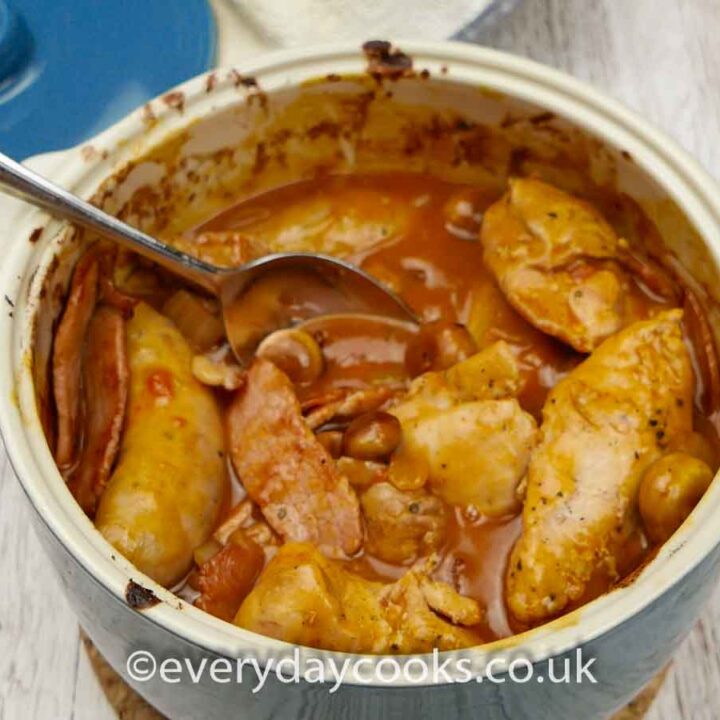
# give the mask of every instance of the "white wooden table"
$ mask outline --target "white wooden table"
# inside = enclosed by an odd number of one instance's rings
[[[490,32],[470,33],[468,39],[538,60],[566,71],[589,82],[637,110],[675,138],[720,179],[720,0],[528,0]],[[79,640],[77,623],[28,524],[29,517],[21,491],[0,450],[0,702],[0,718],[54,720],[109,720],[115,717],[96,682]],[[720,715],[720,589],[676,657],[674,667],[648,716],[649,720],[713,720]]]

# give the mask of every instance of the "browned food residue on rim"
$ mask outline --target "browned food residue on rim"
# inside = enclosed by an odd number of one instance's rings
[[[185,99],[184,93],[180,91],[172,91],[165,94],[162,98],[163,102],[169,107],[176,110],[181,113],[184,111]]]
[[[152,590],[144,587],[130,579],[126,588],[125,597],[128,604],[135,610],[144,610],[154,606],[161,602]]]
[[[247,98],[248,102],[257,102],[260,108],[267,111],[268,100],[267,96],[260,86],[256,78],[252,76],[246,76],[241,74],[238,70],[231,68],[226,78],[231,81],[236,89],[244,88],[247,92]]]
[[[206,85],[205,87],[206,93],[210,93],[216,86],[218,81],[216,72],[211,72],[206,78]]]
[[[240,72],[233,68],[228,72],[228,77],[233,83],[235,87],[243,86],[249,88],[258,88],[259,85],[255,77],[249,76],[243,76]]]
[[[382,40],[369,40],[362,45],[362,49],[368,61],[368,73],[379,79],[384,78],[397,79],[411,74],[413,67],[412,58],[399,49],[393,47],[390,42]]]

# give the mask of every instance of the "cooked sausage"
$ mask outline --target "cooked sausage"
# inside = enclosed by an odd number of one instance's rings
[[[196,380],[191,373],[192,350],[174,324],[142,302],[127,325],[128,354],[131,380],[127,421],[118,464],[100,500],[96,517],[96,527],[112,544],[142,571],[165,586],[171,586],[183,577],[192,565],[194,550],[207,540],[218,520],[229,490],[229,484],[224,463],[223,429],[219,410],[211,392]]]

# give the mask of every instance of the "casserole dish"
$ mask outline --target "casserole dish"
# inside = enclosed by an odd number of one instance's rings
[[[32,165],[63,185],[150,231],[166,220],[178,232],[223,206],[223,183],[239,183],[248,195],[328,169],[415,168],[451,180],[471,182],[492,171],[493,153],[457,157],[447,136],[479,126],[516,125],[550,152],[570,145],[587,158],[587,172],[633,198],[653,221],[688,278],[706,298],[712,325],[720,255],[720,207],[714,182],[675,145],[627,111],[574,80],[530,62],[491,51],[454,44],[399,43],[406,53],[367,74],[367,57],[356,48],[336,47],[271,54],[240,69],[220,70],[191,81],[151,103],[80,148],[31,160]],[[547,677],[550,658],[592,658],[595,682],[453,682],[458,676],[420,684],[400,680],[345,683],[335,694],[313,683],[286,684],[271,676],[262,692],[253,693],[251,683],[216,683],[206,674],[197,682],[167,683],[158,675],[142,683],[127,676],[126,660],[137,650],[149,650],[158,658],[265,658],[294,652],[291,645],[236,628],[198,611],[138,571],[105,541],[70,496],[48,449],[41,418],[49,390],[44,383],[54,327],[79,246],[72,232],[38,212],[8,200],[3,213],[8,252],[2,270],[3,290],[13,305],[1,318],[3,396],[0,415],[7,452],[34,510],[38,531],[82,624],[102,654],[144,696],[169,717],[224,717],[240,708],[249,718],[288,715],[383,717],[481,714],[485,718],[604,717],[630,699],[664,664],[691,625],[715,583],[720,558],[717,516],[720,491],[714,483],[685,523],[630,580],[579,609],[528,632],[457,653],[471,659],[473,670],[482,675],[490,662],[497,677],[519,656],[532,662],[536,677]],[[299,660],[337,658],[338,653],[299,648]],[[150,593],[128,593],[131,581]],[[463,123],[436,122],[449,113]]]

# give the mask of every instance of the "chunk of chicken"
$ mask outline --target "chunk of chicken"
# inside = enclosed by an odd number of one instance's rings
[[[84,417],[83,445],[78,465],[69,475],[68,486],[82,508],[92,517],[106,485],[119,447],[128,394],[129,378],[125,325],[121,312],[114,307],[102,306],[95,311],[88,327],[83,360],[83,393],[85,410]]]
[[[486,515],[498,516],[518,509],[517,486],[526,470],[536,433],[536,422],[511,396],[519,387],[519,371],[508,345],[499,342],[442,373],[427,373],[414,381],[406,399],[390,410],[402,424],[403,442],[392,458],[389,475],[392,482],[403,489],[420,486],[426,479],[432,491],[451,504],[469,506]]]
[[[426,464],[430,488],[450,504],[474,507],[479,512],[486,515],[497,516],[515,511],[519,505],[517,487],[526,470],[534,443],[537,428],[533,417],[522,410],[516,399],[468,402],[447,410],[425,413],[406,424],[412,429],[404,432],[405,453],[419,457]]]
[[[342,563],[327,559],[314,546],[304,543],[288,543],[282,547],[260,576],[254,588],[242,604],[234,620],[236,624],[249,630],[297,644],[346,652],[389,653],[427,652],[435,648],[446,650],[475,645],[479,640],[472,631],[444,619],[453,617],[468,625],[477,624],[483,615],[476,601],[460,596],[443,583],[434,583],[427,578],[435,560],[409,571],[395,583],[385,584],[367,580],[345,569]]]
[[[458,594],[452,586],[446,582],[433,580],[415,570],[414,572],[415,578],[419,580],[423,598],[425,602],[432,610],[446,618],[453,624],[465,626],[471,626],[479,623],[483,616],[477,601],[471,598]],[[426,565],[427,570],[432,569]]]
[[[314,546],[307,543],[290,542],[283,545],[261,574],[253,589],[243,602],[234,620],[235,624],[252,631],[286,641],[309,646],[351,652],[369,651],[378,653],[385,647],[390,630],[389,624],[383,619],[378,598],[383,584],[368,581],[343,569],[342,565],[325,557]]]
[[[511,180],[508,193],[485,212],[481,234],[485,263],[493,273],[508,300],[518,312],[537,328],[562,340],[581,352],[590,352],[606,338],[640,316],[634,314],[628,299],[630,277],[619,263],[624,243],[593,206],[541,181],[530,179]]]
[[[364,492],[360,499],[366,526],[366,534],[365,551],[384,561],[396,564],[409,564],[437,549],[444,539],[447,522],[447,512],[442,500],[422,490],[402,492],[387,482],[378,482]]]
[[[430,410],[447,410],[469,401],[507,399],[517,394],[521,385],[519,368],[510,346],[503,341],[499,341],[442,372],[427,372],[413,380],[405,397],[392,408],[392,412],[401,419],[410,420]]]
[[[636,495],[644,471],[673,441],[692,430],[693,373],[681,330],[682,310],[673,310],[634,324],[609,339],[552,390],[544,406],[539,445],[535,451],[528,470],[522,534],[512,551],[506,579],[507,600],[512,613],[523,622],[537,623],[556,615],[584,594],[592,577],[599,572],[611,579],[617,578],[616,564],[630,535],[639,528]]]
[[[307,541],[315,544],[332,556],[353,555],[362,544],[362,529],[358,499],[347,480],[339,474],[331,457],[312,432],[305,421],[291,383],[285,374],[268,360],[257,358],[249,370],[245,387],[237,393],[227,415],[228,435],[233,466],[249,495],[259,506],[270,526],[286,540]]]
[[[381,602],[392,630],[389,644],[382,650],[406,654],[430,651],[435,648],[442,650],[456,649],[477,644],[478,640],[472,631],[467,628],[480,622],[484,613],[475,599],[459,595],[448,583],[430,580],[428,575],[435,563],[435,558],[428,558],[428,561],[409,571],[396,582],[386,586],[381,595]]]
[[[207,540],[216,524],[229,490],[224,458],[223,428],[218,407],[212,393],[191,375],[192,350],[175,326],[145,303],[140,303],[127,325],[130,389],[127,420],[118,464],[100,500],[95,521],[98,531],[141,570],[163,585],[171,586],[183,577],[192,565],[194,550]]]

